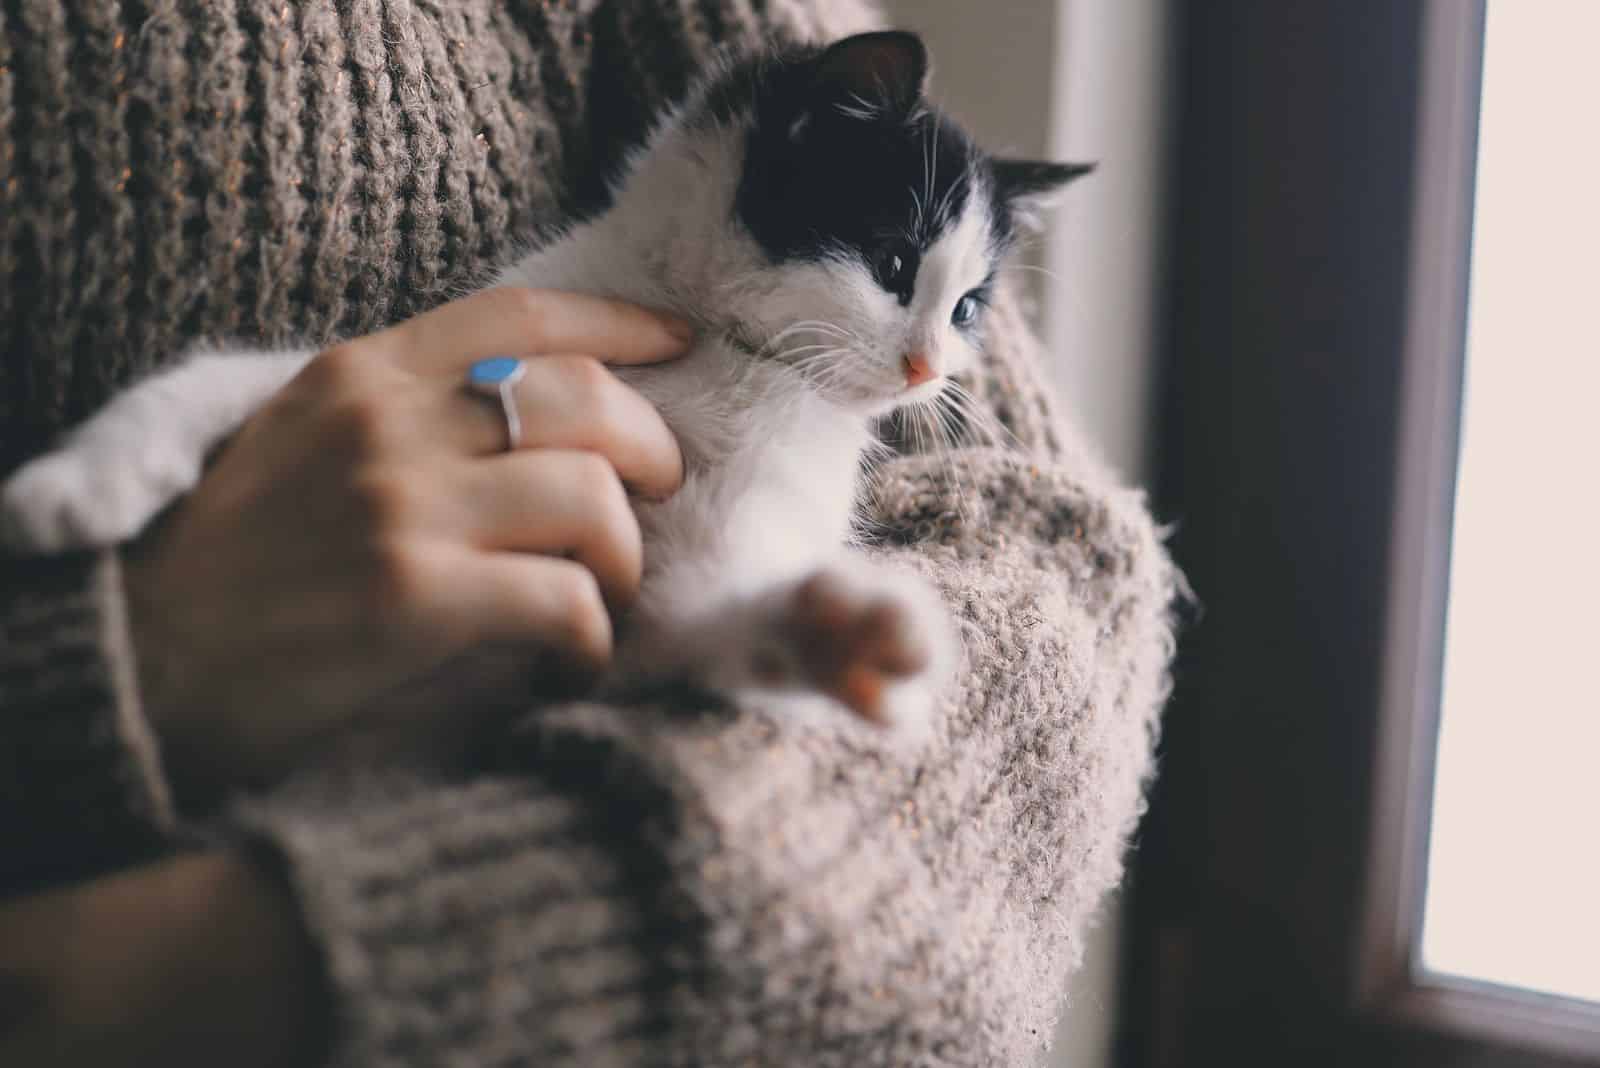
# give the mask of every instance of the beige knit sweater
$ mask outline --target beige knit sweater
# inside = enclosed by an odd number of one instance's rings
[[[340,781],[311,777],[230,807],[219,826],[263,843],[281,857],[325,958],[338,1020],[337,1057],[347,1065],[1023,1065],[1045,1043],[1088,919],[1121,872],[1121,854],[1138,813],[1166,682],[1175,577],[1139,495],[1122,489],[1053,417],[1037,379],[1038,355],[1012,301],[1001,299],[977,392],[1018,438],[1013,450],[973,449],[961,461],[985,508],[961,510],[939,462],[909,454],[884,466],[869,499],[885,553],[910,563],[941,587],[961,627],[966,662],[926,750],[905,753],[865,733],[787,722],[762,710],[572,705],[532,712],[471,775],[376,771]],[[0,475],[42,447],[123,383],[201,336],[355,335],[437,303],[587,194],[657,101],[701,67],[714,45],[762,35],[833,36],[871,21],[852,0],[13,0],[0,6]],[[0,892],[80,876],[167,849],[192,814],[175,811],[139,707],[113,555],[0,564]]]

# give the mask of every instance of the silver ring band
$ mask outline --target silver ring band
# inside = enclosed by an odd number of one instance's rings
[[[514,388],[527,371],[523,360],[507,357],[493,357],[475,362],[467,372],[467,387],[477,394],[498,399],[506,429],[507,451],[518,449],[522,440],[522,426]]]
[[[513,383],[508,382],[501,385],[498,394],[506,426],[507,440],[507,451],[512,451],[520,447],[522,436],[520,416],[513,390]]]

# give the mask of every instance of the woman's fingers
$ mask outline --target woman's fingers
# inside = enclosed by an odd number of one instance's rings
[[[388,344],[395,360],[412,371],[458,377],[475,361],[493,356],[529,357],[554,352],[584,352],[610,363],[633,364],[656,362],[683,353],[693,336],[688,324],[638,306],[581,294],[507,286],[490,289],[445,305],[372,337],[374,345]]]
[[[441,532],[484,550],[569,556],[592,572],[607,602],[626,605],[636,595],[643,568],[639,525],[616,473],[607,460],[592,452],[550,449],[506,454],[459,466],[449,477],[446,529]]]
[[[613,645],[612,625],[596,576],[581,563],[555,557],[517,553],[480,553],[452,547],[438,549],[438,573],[448,579],[439,583],[435,610],[443,620],[453,620],[461,633],[471,635],[474,644],[484,642],[532,645],[564,652],[579,668],[598,669],[610,659]]]
[[[464,385],[466,369],[477,360],[498,354],[525,358],[527,371],[515,386],[524,448],[586,449],[607,457],[634,491],[656,499],[671,494],[682,481],[682,459],[675,439],[652,406],[603,367],[603,363],[640,364],[679,356],[691,337],[686,324],[633,305],[578,294],[503,286],[456,301],[383,332],[328,350],[300,377],[314,381],[316,394],[340,399],[342,413],[355,419],[358,440],[407,447],[456,442],[457,450],[477,455],[505,450],[507,423],[496,398],[471,395]]]
[[[646,497],[661,499],[676,491],[683,478],[683,462],[677,441],[656,409],[640,395],[592,358],[581,356],[551,356],[529,361],[526,374],[513,388],[521,423],[521,448],[589,450],[607,458],[630,489]],[[462,450],[476,455],[502,452],[506,445],[506,423],[498,401],[460,389],[448,394],[438,435],[458,441]]]

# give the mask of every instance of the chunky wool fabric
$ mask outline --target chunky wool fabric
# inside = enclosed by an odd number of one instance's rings
[[[216,827],[250,839],[281,861],[325,958],[338,1022],[336,1060],[345,1065],[1025,1065],[1043,1048],[1093,910],[1116,881],[1147,778],[1171,652],[1170,609],[1178,582],[1139,494],[1122,489],[1053,413],[1037,374],[1040,355],[1012,299],[1000,297],[976,394],[1015,437],[1006,447],[967,449],[956,471],[934,456],[902,454],[876,472],[867,501],[878,556],[923,573],[944,592],[962,633],[965,663],[927,741],[913,748],[849,724],[795,723],[757,707],[562,705],[531,712],[468,774],[374,771],[303,779],[231,807]],[[679,90],[723,44],[838,36],[875,20],[851,0],[470,0],[442,5],[415,0],[12,0],[0,15],[0,474],[41,449],[120,386],[202,336],[330,338],[365,332],[448,299],[538,230],[587,202],[658,100]],[[114,555],[0,562],[0,889],[80,876],[170,849],[194,815],[174,805],[140,710]]]

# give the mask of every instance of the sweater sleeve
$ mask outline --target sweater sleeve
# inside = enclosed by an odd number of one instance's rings
[[[155,742],[140,711],[115,554],[106,553],[19,560],[0,557],[0,802],[0,895],[87,875],[145,858],[158,849],[174,817]]]
[[[912,748],[846,719],[799,723],[757,706],[715,710],[681,697],[652,706],[565,705],[531,717],[501,746],[494,775],[469,782],[375,779],[258,799],[238,817],[282,853],[311,927],[325,948],[338,1004],[341,1064],[500,1063],[500,1058],[544,1065],[1027,1065],[1045,1044],[1086,924],[1121,870],[1123,848],[1141,808],[1171,651],[1169,616],[1178,581],[1138,495],[1117,489],[1069,446],[1059,459],[1034,463],[995,449],[967,452],[960,495],[935,457],[905,456],[887,466],[871,504],[884,536],[875,555],[933,579],[960,625],[965,663],[928,739]]]

